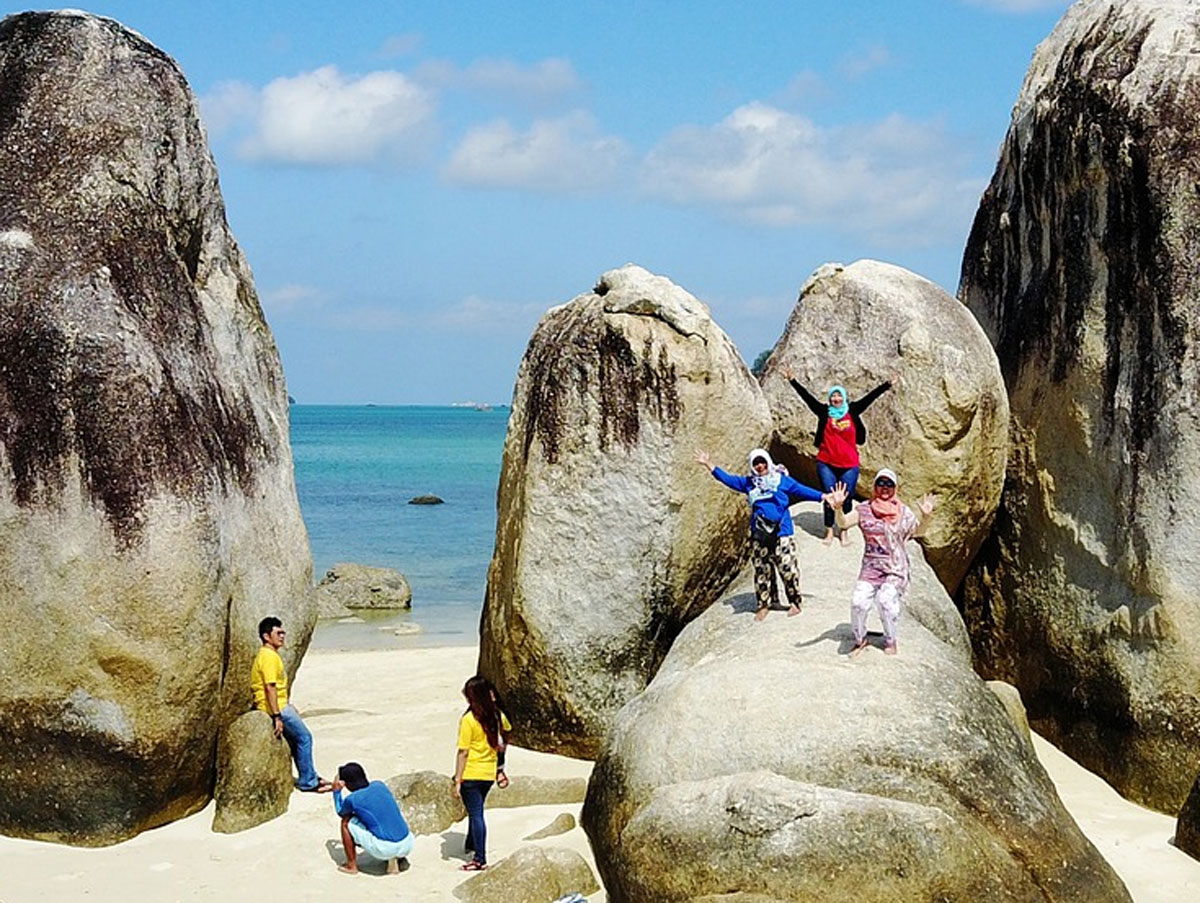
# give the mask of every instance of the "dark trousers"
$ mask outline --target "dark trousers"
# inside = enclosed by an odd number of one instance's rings
[[[482,780],[463,780],[460,786],[461,797],[468,814],[468,828],[465,847],[468,851],[474,851],[474,860],[482,865],[486,865],[486,827],[484,819],[484,801],[494,782]]]
[[[840,481],[846,485],[847,495],[842,507],[844,513],[848,514],[852,509],[852,503],[859,474],[859,466],[845,468],[833,466],[817,460],[817,471],[823,492],[829,493],[833,488],[835,483]],[[833,510],[827,503],[823,503],[824,524],[827,529],[833,527],[835,518]]]

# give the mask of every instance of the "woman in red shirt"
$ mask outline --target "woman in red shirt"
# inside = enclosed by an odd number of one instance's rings
[[[783,372],[791,385],[818,419],[813,443],[817,448],[817,472],[823,492],[829,493],[837,482],[844,483],[847,491],[842,511],[849,514],[859,473],[860,461],[858,446],[865,443],[867,432],[861,417],[862,412],[893,384],[887,380],[856,401],[851,402],[844,388],[838,385],[832,386],[827,394],[827,402],[821,402],[795,379],[790,367],[785,367]],[[823,511],[826,531],[823,543],[831,544],[834,534],[834,512],[828,502],[823,502]],[[848,540],[844,529],[840,534],[843,546]]]

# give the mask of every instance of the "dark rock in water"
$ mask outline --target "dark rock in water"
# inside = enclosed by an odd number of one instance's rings
[[[604,274],[595,289],[547,312],[532,337],[520,368],[506,437],[498,499],[498,531],[481,622],[480,671],[497,685],[514,723],[514,740],[524,746],[587,758],[595,755],[617,709],[644,688],[679,630],[717,597],[745,557],[748,535],[745,497],[726,490],[695,465],[694,450],[705,447],[724,468],[745,473],[747,453],[771,434],[770,412],[756,380],[702,302],[665,278],[628,264]]]
[[[288,665],[293,672],[311,633],[311,559],[293,482],[285,388],[278,354],[259,307],[248,267],[227,226],[215,168],[198,119],[196,102],[177,66],[167,55],[116,22],[76,12],[15,14],[0,22],[0,418],[0,566],[6,628],[0,641],[0,832],[85,845],[110,843],[199,809],[211,798],[219,729],[246,710],[257,621],[271,612],[289,626]]]
[[[221,833],[236,833],[256,826],[285,813],[293,790],[292,763],[288,745],[284,739],[275,737],[271,718],[264,711],[245,712],[222,732],[218,749],[216,786],[214,791],[215,807],[212,830]]]
[[[409,500],[408,504],[413,505],[435,505],[444,504],[444,500],[437,496],[432,494],[425,494],[413,498]]]
[[[287,397],[288,404],[293,405],[297,403],[295,398],[289,394]]]
[[[1178,815],[1176,831],[1174,838],[1175,846],[1195,859],[1200,860],[1200,776],[1198,776]]]
[[[969,646],[940,638],[924,626],[936,609],[954,612],[953,604],[936,581],[910,587],[897,656],[871,648],[848,662],[851,643],[845,610],[857,562],[805,535],[800,556],[826,577],[812,582],[803,615],[760,626],[753,621],[747,574],[735,595],[713,605],[683,630],[647,689],[619,711],[590,779],[582,820],[611,903],[760,899],[787,901],[977,901],[981,903],[1127,903],[1129,896],[1117,876],[1074,824],[1050,780],[999,700],[971,670]],[[830,595],[828,570],[841,588]]]
[[[411,609],[412,592],[405,575],[393,569],[350,563],[340,563],[333,566],[314,590],[319,618],[343,617],[357,610],[392,610]]]
[[[993,531],[962,585],[962,601],[982,673],[1018,686],[1034,728],[1126,796],[1170,814],[1177,812],[1200,769],[1200,619],[1195,596],[1200,576],[1193,512],[1200,508],[1200,424],[1197,420],[1200,336],[1200,99],[1200,12],[1188,0],[1098,0],[1073,5],[1036,54],[1016,105],[996,172],[982,199],[964,257],[960,298],[974,311],[997,350],[1011,403],[1012,441],[1002,506]]]

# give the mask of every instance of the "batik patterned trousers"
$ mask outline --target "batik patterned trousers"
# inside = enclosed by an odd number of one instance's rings
[[[751,542],[751,554],[754,572],[755,591],[758,608],[767,608],[772,604],[773,590],[776,568],[783,579],[786,595],[790,604],[797,607],[801,606],[800,572],[795,560],[793,536],[780,537],[773,543],[765,543],[753,538]]]

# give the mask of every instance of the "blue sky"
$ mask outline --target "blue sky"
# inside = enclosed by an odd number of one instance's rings
[[[1067,7],[1065,0],[815,0],[807,2],[371,2],[114,0],[85,6],[139,31],[178,60],[202,106],[232,228],[253,267],[259,296],[283,357],[290,393],[303,403],[439,403],[466,400],[507,402],[528,337],[544,310],[590,289],[601,272],[631,261],[670,278],[706,302],[748,362],[778,339],[804,278],[824,261],[872,257],[901,264],[954,291],[969,223],[990,173],[1031,54]]]

